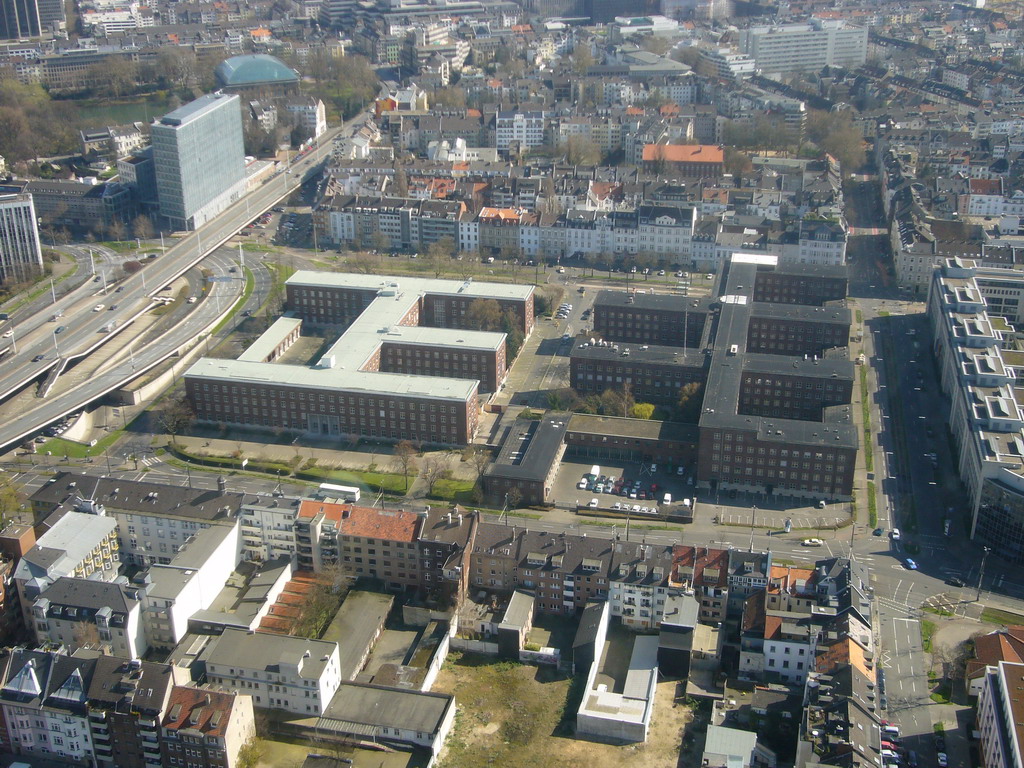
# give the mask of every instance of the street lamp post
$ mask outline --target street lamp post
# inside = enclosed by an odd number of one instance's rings
[[[991,548],[985,545],[979,572],[977,590],[975,602],[979,602],[981,594],[985,564],[987,557],[991,550]]]

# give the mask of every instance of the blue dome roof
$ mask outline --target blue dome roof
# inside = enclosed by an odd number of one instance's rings
[[[297,83],[299,79],[298,74],[277,58],[266,54],[251,54],[238,56],[227,59],[217,66],[215,75],[219,83],[224,87],[234,87],[267,84],[282,84]]]

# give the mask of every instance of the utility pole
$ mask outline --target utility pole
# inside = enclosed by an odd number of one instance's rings
[[[985,564],[987,557],[991,550],[991,548],[985,545],[979,572],[977,590],[975,602],[979,601],[981,595]]]
[[[751,515],[751,524],[750,537],[749,550],[752,554],[753,550],[753,542],[755,526],[756,516],[756,505],[753,505]]]

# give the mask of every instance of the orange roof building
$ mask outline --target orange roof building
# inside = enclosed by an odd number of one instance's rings
[[[234,765],[239,749],[256,734],[252,696],[183,686],[174,686],[171,691],[163,720],[162,765]]]
[[[657,172],[668,166],[685,176],[697,178],[714,178],[722,175],[724,168],[724,152],[721,147],[709,145],[648,144],[643,147],[642,160],[646,171]]]

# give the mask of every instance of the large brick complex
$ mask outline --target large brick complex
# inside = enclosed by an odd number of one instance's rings
[[[278,322],[238,360],[201,359],[186,374],[186,391],[199,420],[245,424],[342,437],[364,436],[445,444],[466,444],[476,431],[480,395],[497,391],[507,374],[504,333],[468,330],[467,312],[475,299],[495,300],[503,313],[514,317],[514,326],[526,336],[533,328],[533,287],[419,278],[399,278],[335,273],[297,272],[287,283],[288,308],[305,324],[341,335],[313,366],[270,363],[296,339],[294,320]]]
[[[669,295],[601,292],[594,304],[594,332],[600,344],[577,345],[571,354],[570,381],[579,393],[592,394],[628,386],[638,400],[673,406],[684,384],[703,384],[704,398],[697,439],[697,479],[703,487],[744,489],[823,498],[849,498],[858,443],[849,410],[853,384],[853,366],[847,354],[851,315],[844,304],[847,282],[845,268],[805,265],[779,266],[774,257],[736,254],[722,271],[713,297],[701,299]]]

